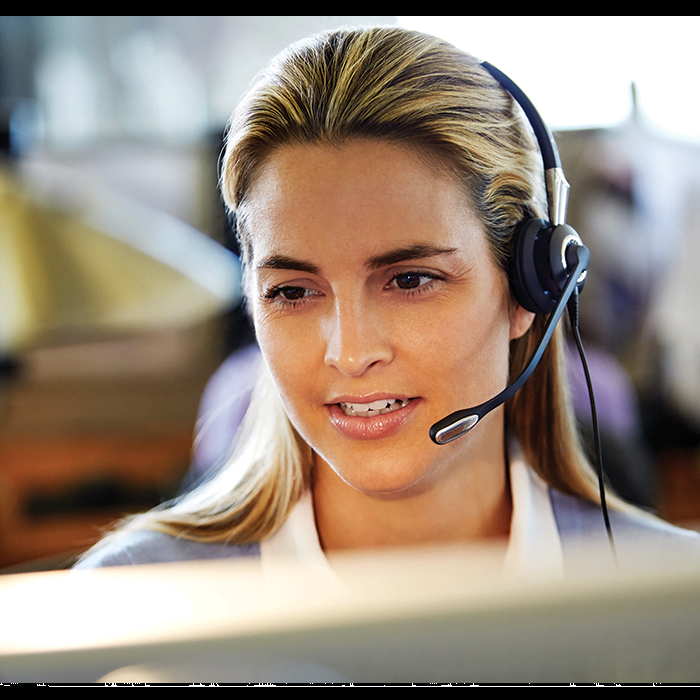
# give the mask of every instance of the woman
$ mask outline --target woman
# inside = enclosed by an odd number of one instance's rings
[[[517,395],[460,439],[440,447],[429,439],[430,425],[457,409],[478,405],[498,393],[523,367],[542,334],[546,318],[523,309],[511,296],[506,271],[516,225],[525,217],[544,215],[544,187],[540,154],[513,99],[475,59],[438,39],[394,27],[334,31],[290,47],[264,71],[232,117],[223,165],[222,188],[228,207],[235,213],[245,266],[245,290],[265,363],[233,455],[215,477],[176,502],[129,520],[83,561],[82,567],[243,555],[260,556],[302,536],[315,553],[362,547],[474,541],[508,541],[507,565],[516,569],[562,568],[571,532],[605,537],[596,479],[581,450],[568,400],[559,327],[535,372]],[[675,540],[697,552],[697,538],[651,520],[613,497],[613,527]]]

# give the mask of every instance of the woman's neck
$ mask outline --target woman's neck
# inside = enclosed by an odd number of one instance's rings
[[[461,542],[507,538],[510,531],[512,507],[506,457],[501,438],[500,449],[478,450],[458,468],[449,470],[439,479],[395,494],[367,494],[347,484],[319,457],[316,461],[313,492],[316,522],[322,547],[325,551],[382,546],[399,546]]]

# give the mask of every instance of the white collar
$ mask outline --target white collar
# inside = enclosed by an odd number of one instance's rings
[[[526,578],[542,575],[549,576],[563,576],[563,558],[561,541],[550,498],[549,487],[532,469],[526,461],[519,444],[513,440],[509,447],[509,465],[511,494],[513,507],[510,536],[505,558],[504,575],[511,577]]]
[[[311,491],[307,490],[293,508],[285,522],[275,534],[260,543],[260,560],[263,573],[268,590],[280,593],[287,593],[291,578],[297,573],[314,570],[319,584],[325,584],[329,592],[347,593],[347,589],[333,570],[321,547],[315,523],[315,518]]]
[[[529,578],[541,576],[563,575],[563,560],[561,543],[550,499],[548,486],[528,465],[518,444],[514,441],[509,447],[510,465],[510,483],[513,508],[510,536],[504,563],[504,576],[511,578]],[[339,580],[322,551],[316,527],[311,493],[307,491],[294,507],[282,527],[271,537],[260,544],[262,570],[273,579],[280,579],[276,575],[281,567],[288,569],[292,564],[306,569],[313,568],[330,583],[339,584]]]

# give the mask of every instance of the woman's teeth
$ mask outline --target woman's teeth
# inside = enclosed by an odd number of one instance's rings
[[[397,410],[406,406],[412,399],[401,400],[397,399],[383,399],[367,403],[341,403],[339,404],[344,413],[349,416],[354,416],[369,417],[375,415],[385,414]]]

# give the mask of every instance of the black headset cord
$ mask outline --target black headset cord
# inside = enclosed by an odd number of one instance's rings
[[[598,421],[593,388],[587,361],[579,330],[578,317],[578,288],[574,290],[567,304],[573,335],[578,349],[585,375],[590,401],[597,468],[601,505],[612,554],[616,569],[618,566],[618,560],[606,502],[604,475],[602,463],[602,453]]]

